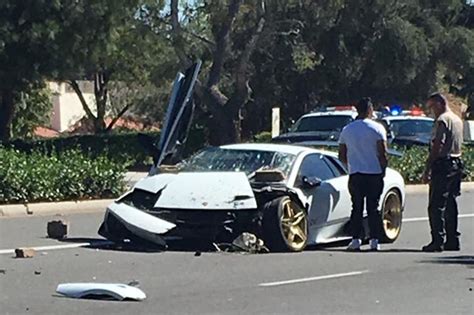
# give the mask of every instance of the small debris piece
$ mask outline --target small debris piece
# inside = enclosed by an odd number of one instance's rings
[[[41,271],[34,271],[34,274],[37,275],[41,275]]]
[[[30,248],[18,248],[16,249],[15,250],[16,258],[33,258],[35,255],[35,250]]]
[[[140,285],[140,284],[138,280],[133,280],[127,284],[130,286],[137,287]]]
[[[0,269],[0,274],[6,274],[6,270],[4,269]]]
[[[200,251],[196,251],[194,255],[194,256],[198,257],[201,256],[201,252]]]
[[[42,251],[41,256],[45,256],[49,254],[47,252],[43,252]]]
[[[48,222],[47,227],[47,234],[49,238],[58,239],[62,239],[66,237],[67,237],[69,230],[69,222],[68,222],[64,220],[58,220],[56,221],[52,221]]]
[[[267,247],[265,246],[263,241],[253,234],[245,232],[244,232],[235,239],[232,243],[233,246],[239,250],[251,253],[268,253],[269,251]]]

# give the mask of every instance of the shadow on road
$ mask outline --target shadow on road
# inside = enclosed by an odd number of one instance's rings
[[[443,264],[448,265],[463,265],[467,266],[471,268],[474,268],[474,256],[472,255],[459,255],[461,256],[457,256],[437,257],[432,259],[419,261],[421,262],[420,263]]]

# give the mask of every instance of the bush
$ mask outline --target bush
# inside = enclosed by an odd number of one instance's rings
[[[272,135],[271,132],[265,131],[264,131],[260,133],[255,135],[254,138],[254,142],[261,143],[270,143],[272,139]]]
[[[403,153],[403,157],[390,157],[390,167],[400,172],[403,177],[404,177],[406,184],[419,184],[423,173],[428,152],[428,147],[419,147],[415,146],[411,148],[403,150],[399,149]],[[462,158],[464,162],[467,176],[463,181],[474,181],[474,175],[473,171],[474,161],[474,146],[463,146],[463,156]]]
[[[96,158],[103,155],[115,163],[120,163],[130,167],[134,166],[136,167],[144,165],[151,164],[151,159],[138,141],[137,133],[110,133],[112,134],[92,135],[80,135],[68,137],[61,137],[49,139],[33,140],[14,140],[8,143],[4,144],[4,146],[23,152],[28,153],[36,151],[46,154],[59,154],[71,150],[76,150],[91,158]],[[159,138],[159,132],[154,132],[149,134],[153,137]]]
[[[125,168],[123,164],[115,162],[103,155],[92,158],[76,150],[69,150],[59,153],[46,154],[42,151],[34,150],[28,153],[6,148],[0,146],[0,203],[23,203],[48,201],[79,200],[101,198],[110,198],[118,196],[125,190],[124,179]]]
[[[152,158],[138,141],[138,133],[111,133],[109,134],[87,135],[79,135],[68,137],[61,137],[49,139],[33,140],[22,140],[18,139],[3,144],[4,147],[15,149],[21,152],[29,153],[34,151],[41,152],[45,154],[55,154],[64,152],[70,150],[77,150],[91,158],[102,156],[106,157],[115,163],[119,163],[123,164],[128,168],[141,168],[152,164]],[[204,144],[204,135],[202,129],[196,129],[190,133],[182,155],[187,156],[201,148]],[[153,137],[158,142],[160,135],[159,131],[146,133]]]

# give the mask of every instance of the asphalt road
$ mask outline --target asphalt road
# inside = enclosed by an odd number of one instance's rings
[[[40,217],[0,219],[0,314],[228,314],[348,314],[474,314],[474,216],[474,191],[464,193],[460,200],[462,247],[461,252],[421,253],[419,248],[430,240],[426,214],[426,194],[409,194],[402,235],[395,244],[382,246],[382,252],[347,253],[343,247],[327,247],[298,254],[275,254],[255,255],[220,253],[204,253],[197,257],[193,252],[176,252],[150,253],[84,248],[41,250],[32,259],[16,259],[5,250],[26,246],[68,245],[97,240],[97,230],[102,218],[100,213],[63,216],[71,222],[70,243],[63,243],[45,238],[47,222],[55,217]],[[55,294],[56,285],[67,282],[102,282],[127,283],[136,279],[148,298],[141,302],[124,302],[68,299]]]

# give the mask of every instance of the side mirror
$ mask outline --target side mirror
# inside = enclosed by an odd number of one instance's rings
[[[313,176],[310,177],[304,176],[302,178],[302,183],[303,187],[308,188],[308,189],[318,187],[321,185],[322,181],[320,178]]]

